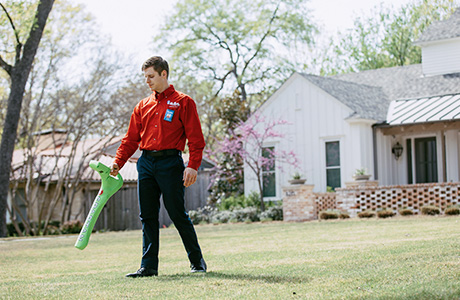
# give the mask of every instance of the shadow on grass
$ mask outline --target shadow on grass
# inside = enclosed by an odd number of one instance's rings
[[[220,279],[227,280],[257,281],[262,281],[268,283],[305,283],[309,282],[314,278],[306,276],[305,277],[295,276],[287,276],[265,275],[239,274],[235,274],[219,272],[214,272],[210,271],[205,274],[179,274],[159,276],[158,278],[165,278],[171,280],[183,280],[184,278],[199,277]]]

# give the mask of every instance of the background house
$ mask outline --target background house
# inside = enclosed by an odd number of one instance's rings
[[[292,124],[278,128],[284,133],[285,138],[266,141],[265,147],[273,147],[278,150],[294,150],[301,160],[299,166],[284,166],[284,173],[275,167],[275,179],[271,188],[276,191],[272,198],[282,198],[281,187],[287,185],[292,174],[297,171],[303,174],[309,184],[313,184],[315,192],[325,192],[328,187],[345,187],[346,182],[352,181],[356,169],[365,168],[380,185],[392,185],[431,182],[442,182],[459,181],[460,113],[460,8],[449,19],[430,26],[417,42],[422,49],[422,64],[373,70],[327,77],[295,73],[259,108],[258,113],[267,119],[286,119]],[[245,168],[245,194],[257,189],[257,182],[249,168]]]

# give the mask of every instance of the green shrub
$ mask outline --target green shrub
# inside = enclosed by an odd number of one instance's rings
[[[237,209],[232,212],[235,213],[236,217],[239,222],[245,222],[249,220],[249,221],[253,222],[258,221],[260,220],[258,208],[252,207],[247,207],[245,208]]]
[[[396,214],[392,211],[394,210],[389,209],[385,209],[377,212],[377,216],[380,218],[385,218],[392,217]]]
[[[411,209],[407,208],[403,208],[398,211],[401,216],[409,216],[414,214],[414,213]]]
[[[339,217],[341,219],[346,219],[350,218],[350,215],[348,213],[344,212],[340,212]]]
[[[217,202],[216,206],[219,211],[234,210],[234,209],[250,207],[259,207],[260,205],[260,201],[259,194],[256,192],[252,192],[247,198],[243,195],[235,196],[231,196],[227,198],[222,199]]]
[[[421,213],[424,215],[436,215],[440,214],[440,210],[437,206],[431,205],[421,206]]]
[[[18,232],[17,231],[12,223],[8,223],[7,226],[8,237],[9,236],[19,236]],[[21,232],[25,235],[25,227],[23,223],[22,222],[18,222],[17,224]]]
[[[237,219],[237,216],[235,212],[230,211],[226,210],[228,211],[224,211],[218,212],[211,216],[210,222],[214,224],[223,223],[227,223],[231,220]]]
[[[279,221],[283,220],[283,211],[282,206],[274,206],[267,208],[265,211],[260,213],[260,219],[270,219],[275,221]]]
[[[205,206],[201,208],[199,208],[196,210],[192,210],[188,211],[189,217],[194,225],[201,224],[206,224],[211,222],[211,219],[213,215],[217,213],[217,209],[213,207],[209,206]]]
[[[446,209],[444,212],[445,215],[460,215],[460,208],[457,206],[451,206],[447,208]]]
[[[69,234],[80,233],[81,230],[83,226],[83,223],[79,220],[70,220],[72,221],[68,221],[61,225],[61,232],[64,234]]]
[[[334,219],[338,219],[339,215],[337,212],[331,211],[321,211],[319,214],[319,218],[323,220]]]
[[[358,217],[361,218],[371,218],[376,216],[375,212],[366,210],[367,211],[365,211],[358,213]]]

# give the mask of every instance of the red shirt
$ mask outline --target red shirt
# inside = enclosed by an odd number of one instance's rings
[[[136,106],[131,116],[128,130],[117,151],[115,161],[121,169],[126,162],[135,152],[139,148],[142,150],[157,150],[176,149],[183,152],[187,138],[190,155],[188,167],[197,170],[201,163],[202,158],[202,154],[205,144],[195,102],[187,95],[177,91],[170,85],[165,91],[160,94],[154,92],[148,97],[140,101]]]

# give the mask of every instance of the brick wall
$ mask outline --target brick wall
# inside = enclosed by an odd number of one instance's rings
[[[283,217],[284,221],[304,221],[317,219],[317,216],[315,216],[316,210],[316,205],[313,190],[314,185],[293,185],[283,188]]]
[[[348,212],[351,217],[355,217],[360,211],[371,210],[376,211],[384,209],[392,209],[396,214],[400,208],[411,208],[416,214],[420,212],[420,208],[425,205],[434,205],[439,207],[443,210],[452,205],[456,205],[460,204],[460,183],[430,183],[428,184],[421,184],[390,186],[362,185],[351,185],[346,188],[337,189],[336,193],[313,193],[313,185],[308,185],[291,186],[283,188],[283,208],[284,220],[289,221],[304,221],[317,219],[320,211],[327,210],[337,210]]]

